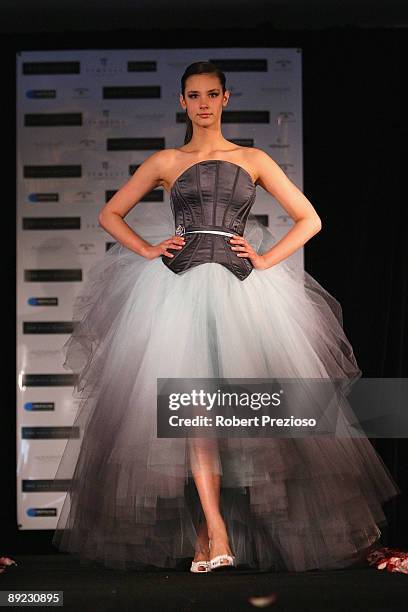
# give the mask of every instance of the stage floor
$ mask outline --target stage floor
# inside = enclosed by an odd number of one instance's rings
[[[34,590],[63,591],[63,610],[77,611],[120,612],[124,610],[140,611],[215,612],[221,610],[246,611],[258,609],[249,602],[250,597],[268,596],[275,592],[276,602],[262,609],[290,612],[297,611],[354,612],[358,611],[387,612],[408,609],[408,575],[394,574],[368,567],[330,571],[311,571],[303,573],[264,573],[234,569],[225,572],[197,575],[178,570],[164,571],[124,572],[93,566],[81,567],[75,557],[63,553],[46,555],[13,555],[8,550],[8,554],[19,564],[0,575],[0,591],[17,590],[27,591]]]

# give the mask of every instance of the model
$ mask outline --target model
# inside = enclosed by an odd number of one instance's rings
[[[224,75],[213,63],[199,62],[189,65],[181,79],[180,103],[186,113],[187,127],[184,147],[159,151],[149,156],[100,212],[99,223],[118,242],[92,268],[74,306],[75,329],[64,345],[64,367],[78,374],[73,396],[80,400],[74,426],[75,437],[69,438],[55,478],[71,480],[52,543],[61,549],[115,568],[174,567],[184,558],[192,558],[191,571],[201,573],[238,565],[264,569],[301,571],[349,566],[379,541],[386,519],[381,505],[400,492],[385,465],[367,438],[308,437],[212,438],[158,438],[156,429],[157,378],[264,378],[285,377],[343,379],[351,384],[362,375],[343,329],[341,307],[306,271],[297,271],[284,261],[322,228],[321,221],[314,207],[268,154],[260,149],[238,146],[222,137],[221,116],[229,98]],[[257,184],[274,196],[296,223],[279,242],[250,212],[255,200]],[[150,203],[135,230],[123,218],[149,191],[160,186],[169,192],[171,208]]]

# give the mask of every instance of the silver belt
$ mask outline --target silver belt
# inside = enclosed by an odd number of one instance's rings
[[[192,233],[207,233],[223,235],[230,236],[234,236],[235,234],[228,232],[212,230],[192,230],[190,231],[186,231],[185,234]]]
[[[182,225],[178,225],[175,232],[176,235],[181,236],[191,233],[206,233],[222,235],[229,236],[234,236],[239,235],[232,232],[228,232],[220,230],[188,230],[186,231],[184,226]]]

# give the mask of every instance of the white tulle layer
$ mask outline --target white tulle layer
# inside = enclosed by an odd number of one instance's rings
[[[65,367],[78,375],[73,397],[81,399],[74,424],[80,430],[80,439],[69,438],[55,478],[72,480],[52,542],[62,550],[79,554],[81,559],[99,561],[110,567],[126,569],[150,564],[161,567],[174,567],[183,557],[192,557],[201,510],[191,471],[200,467],[187,439],[157,439],[156,434],[156,381],[158,377],[231,377],[235,378],[310,377],[357,379],[361,374],[343,329],[340,304],[306,272],[294,270],[284,262],[264,271],[254,269],[243,282],[218,263],[205,263],[176,276],[159,258],[150,261],[117,244],[92,267],[74,308],[75,330],[64,345]],[[382,504],[400,491],[368,439],[326,438],[288,439],[278,438],[223,438],[212,449],[212,471],[221,474],[221,507],[237,562],[259,568],[301,570],[346,566],[378,539],[385,520]],[[168,208],[149,204],[133,229],[154,244],[174,234],[174,223]],[[260,254],[275,244],[272,234],[251,216],[244,235]]]

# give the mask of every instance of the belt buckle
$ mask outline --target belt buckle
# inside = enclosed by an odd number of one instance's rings
[[[179,236],[183,236],[185,233],[185,227],[183,225],[179,224],[176,229],[175,234],[175,235]]]

